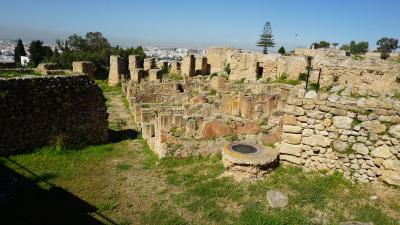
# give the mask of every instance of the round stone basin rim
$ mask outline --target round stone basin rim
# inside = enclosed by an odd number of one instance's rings
[[[225,146],[222,152],[223,159],[230,162],[235,164],[250,165],[264,165],[269,164],[276,161],[278,157],[278,150],[267,146],[261,146],[254,144],[239,142],[235,142]]]
[[[246,154],[256,153],[259,149],[255,146],[250,144],[240,143],[236,143],[238,144],[234,144],[230,145],[231,150],[239,153]]]

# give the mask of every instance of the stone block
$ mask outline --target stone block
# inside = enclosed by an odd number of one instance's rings
[[[162,82],[162,70],[160,69],[152,69],[148,70],[149,81],[156,81],[160,83]]]
[[[90,78],[94,78],[94,64],[90,62],[84,61],[77,61],[72,63],[73,68],[73,72],[76,73],[81,74],[85,74],[89,76]]]

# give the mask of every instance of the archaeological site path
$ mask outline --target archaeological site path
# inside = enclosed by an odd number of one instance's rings
[[[21,186],[20,193],[12,191],[7,192],[7,186],[0,186],[2,193],[19,194],[5,210],[0,203],[0,218],[8,224],[158,224],[338,224],[344,221],[354,220],[379,224],[400,224],[400,190],[383,184],[354,184],[343,178],[340,174],[304,173],[300,168],[288,167],[280,167],[272,174],[260,181],[238,183],[229,178],[219,177],[225,171],[218,156],[207,158],[188,158],[184,159],[168,158],[159,161],[137,131],[119,87],[108,87],[104,81],[97,81],[107,99],[107,105],[109,116],[110,142],[104,145],[88,146],[76,149],[59,149],[52,147],[45,147],[32,153],[0,158],[2,169],[13,176],[14,182]],[[289,205],[283,209],[273,209],[268,206],[266,192],[273,189],[286,193],[289,199]],[[3,172],[0,179],[7,179]]]

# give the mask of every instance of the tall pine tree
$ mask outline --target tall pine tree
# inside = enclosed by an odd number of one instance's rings
[[[14,61],[18,67],[21,66],[21,56],[26,56],[26,52],[25,51],[24,46],[21,39],[18,39],[17,42],[17,44],[14,50]]]
[[[270,22],[266,22],[266,23],[264,26],[263,32],[260,36],[258,43],[257,41],[257,46],[262,47],[263,47],[263,52],[264,54],[268,54],[268,48],[270,47],[274,47],[275,45],[273,38],[271,25]]]

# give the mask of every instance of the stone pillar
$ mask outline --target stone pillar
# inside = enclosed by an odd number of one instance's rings
[[[123,74],[124,70],[124,61],[122,57],[116,55],[112,55],[111,57],[110,55],[110,67],[108,80],[108,84],[111,86],[115,86],[119,84],[120,82],[121,75]]]
[[[174,61],[175,62],[171,62],[171,71],[169,71],[173,74],[179,74],[180,70],[181,70],[181,66],[180,62]]]
[[[184,76],[195,76],[195,64],[196,60],[194,56],[195,55],[191,55],[183,58],[182,63],[181,69],[183,77]]]
[[[209,74],[208,68],[207,59],[206,57],[198,57],[196,58],[196,62],[195,71],[196,75],[204,75],[202,76]]]
[[[145,75],[145,72],[143,68],[132,68],[134,69],[130,69],[130,74],[131,80],[132,80],[139,83],[142,80],[140,79],[144,79]]]
[[[144,70],[146,71],[151,69],[155,69],[156,67],[155,59],[153,58],[145,58],[144,61]]]
[[[138,68],[142,68],[142,64],[141,60],[138,55],[130,55],[128,59],[129,63],[128,67],[130,71],[131,70]]]
[[[93,79],[94,77],[94,64],[90,62],[82,61],[77,61],[72,63],[73,68],[73,72],[76,73],[81,74],[85,74],[89,76],[89,77]]]
[[[158,69],[151,69],[149,70],[148,71],[149,77],[149,81],[157,81],[161,83],[162,81],[162,70]]]

